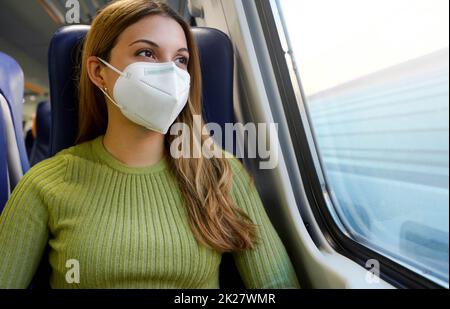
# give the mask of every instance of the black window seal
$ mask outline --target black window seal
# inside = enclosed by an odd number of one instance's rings
[[[440,289],[444,287],[415,272],[357,242],[343,233],[335,221],[328,207],[322,190],[318,173],[315,166],[313,156],[309,148],[301,145],[310,145],[301,115],[285,55],[272,8],[270,0],[254,0],[263,31],[282,103],[292,141],[297,162],[306,194],[314,216],[323,234],[334,250],[350,259],[365,268],[366,260],[375,259],[380,262],[380,278],[398,288],[411,288],[415,289],[424,288]]]

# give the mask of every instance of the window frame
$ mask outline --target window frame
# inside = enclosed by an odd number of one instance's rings
[[[325,176],[322,170],[321,158],[312,133],[314,128],[310,124],[310,115],[306,112],[307,122],[303,120],[301,113],[301,107],[306,109],[304,96],[300,81],[290,69],[286,53],[291,54],[290,46],[287,51],[283,47],[283,43],[290,45],[281,39],[286,35],[284,25],[279,24],[282,17],[276,0],[254,0],[267,46],[276,81],[293,146],[298,167],[301,172],[301,177],[307,198],[314,217],[322,233],[333,249],[365,268],[366,260],[375,259],[380,262],[380,278],[398,288],[445,288],[435,282],[383,255],[363,245],[344,233],[340,226],[340,222],[336,218],[337,214],[332,212],[333,206],[331,200],[326,198],[327,190],[323,185]],[[274,17],[277,12],[279,20]]]

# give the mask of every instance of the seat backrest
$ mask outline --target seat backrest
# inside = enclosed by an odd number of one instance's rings
[[[52,123],[50,155],[54,155],[61,150],[74,145],[77,133],[78,113],[78,107],[77,82],[78,78],[82,45],[84,38],[89,30],[89,26],[83,25],[64,26],[56,32],[50,44],[49,53],[49,70]],[[211,28],[196,27],[192,29],[199,50],[201,67],[203,78],[203,115],[206,122],[213,122],[219,124],[225,133],[225,123],[234,123],[233,98],[234,59],[233,46],[227,35],[220,31]],[[220,269],[220,287],[245,287],[233,262],[231,254],[225,253],[222,257],[222,261]],[[226,149],[230,152],[234,153],[233,149]],[[222,145],[225,145],[224,141],[225,137],[223,136]]]
[[[10,192],[9,177],[8,168],[7,155],[7,151],[6,134],[3,121],[3,116],[2,109],[0,109],[0,215],[9,197]]]
[[[38,104],[36,111],[35,123],[36,127],[36,134],[30,156],[30,165],[32,166],[41,161],[49,157],[50,151],[50,139],[51,117],[51,110],[49,101],[43,101]]]
[[[3,118],[11,118],[12,127],[8,127],[5,123],[5,127],[7,138],[13,137],[14,141],[9,140],[7,141],[10,146],[9,151],[13,151],[19,155],[15,158],[9,157],[10,170],[16,165],[10,160],[18,160],[17,164],[18,166],[10,177],[12,180],[12,187],[14,187],[22,175],[29,169],[29,165],[22,130],[22,110],[23,112],[24,77],[23,72],[18,63],[11,57],[1,52],[0,53],[0,93],[3,98],[3,103],[7,102],[3,106]],[[11,149],[12,145],[13,144],[16,149]],[[8,113],[6,113],[6,108],[8,109]]]

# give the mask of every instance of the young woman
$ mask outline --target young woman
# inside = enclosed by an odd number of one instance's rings
[[[219,288],[219,269],[222,253],[231,251],[246,288],[298,288],[299,284],[290,260],[264,209],[256,190],[243,166],[234,158],[176,158],[170,154],[170,146],[176,137],[166,133],[173,122],[182,123],[193,129],[193,116],[201,114],[201,76],[198,52],[188,25],[166,5],[147,0],[123,0],[114,2],[102,10],[93,22],[84,44],[79,88],[80,104],[78,144],[33,167],[15,189],[0,218],[0,288],[26,288],[31,281],[47,245],[50,249],[49,260],[52,270],[50,282],[52,288]],[[191,129],[191,139],[180,147],[199,147],[208,136],[197,137]]]

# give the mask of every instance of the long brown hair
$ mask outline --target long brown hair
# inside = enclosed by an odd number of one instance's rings
[[[87,73],[87,57],[96,56],[109,61],[111,51],[115,45],[118,37],[127,27],[137,22],[143,17],[151,15],[162,15],[172,18],[180,24],[184,31],[187,40],[190,57],[188,68],[191,78],[191,88],[188,103],[175,122],[180,122],[189,126],[191,134],[191,141],[189,147],[200,147],[209,136],[201,135],[201,141],[194,132],[194,115],[201,115],[202,107],[202,82],[199,55],[190,27],[183,19],[166,4],[150,0],[118,0],[108,5],[97,15],[92,24],[83,46],[82,63],[79,90],[79,131],[77,139],[77,143],[88,141],[106,133],[108,118],[105,96],[90,80]],[[251,220],[234,202],[231,197],[233,173],[228,159],[214,157],[210,159],[201,158],[174,158],[168,155],[168,160],[171,172],[179,182],[181,191],[187,207],[190,227],[197,241],[220,252],[235,251],[251,249],[256,245],[256,227]],[[167,133],[165,137],[165,146],[167,151],[175,137]]]

